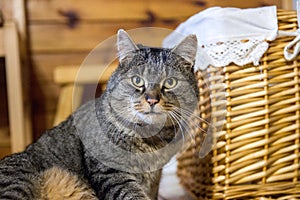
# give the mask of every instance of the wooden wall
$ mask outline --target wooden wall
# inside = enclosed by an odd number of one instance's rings
[[[141,27],[147,27],[152,26],[173,29],[180,23],[192,15],[206,8],[213,6],[229,6],[245,8],[250,7],[256,7],[268,5],[277,5],[280,9],[281,5],[281,1],[277,0],[253,0],[249,1],[233,0],[137,0],[27,0],[28,25],[30,40],[31,59],[32,63],[31,82],[33,113],[33,125],[35,137],[37,137],[46,129],[52,126],[55,111],[60,87],[53,82],[53,69],[59,65],[80,64],[91,50],[102,41],[115,34],[120,27],[126,30]]]

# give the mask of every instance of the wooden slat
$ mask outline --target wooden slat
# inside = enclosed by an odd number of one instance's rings
[[[131,23],[118,23],[112,24],[108,23],[94,24],[80,24],[77,28],[71,29],[67,26],[63,24],[43,25],[30,25],[31,39],[31,46],[34,53],[47,53],[62,52],[60,53],[69,52],[78,52],[89,51],[110,37],[116,35],[117,31],[121,28],[127,30],[134,29],[142,27],[142,24],[133,22]],[[162,38],[157,35],[152,35],[148,28],[144,30],[146,31],[141,31],[140,37],[139,41],[143,41],[147,39],[152,41],[153,44],[160,44]],[[155,27],[161,27],[168,28],[170,33],[172,29],[171,28],[175,27],[175,22],[171,23],[163,24],[151,24]],[[162,30],[163,34],[167,31]],[[145,39],[140,38],[145,36]],[[162,35],[166,37],[166,34]],[[114,43],[111,45],[115,45]]]
[[[25,146],[19,148],[25,149],[26,146],[32,142],[32,127],[31,112],[30,91],[30,85],[28,80],[30,79],[30,65],[28,55],[29,51],[28,50],[28,34],[27,36],[28,31],[26,11],[26,0],[12,0],[12,6],[13,20],[16,25],[16,31],[18,42],[18,49],[20,53],[20,67],[21,77],[22,97],[24,98],[19,101],[23,101],[23,117],[24,128],[23,126],[24,142]],[[20,151],[18,149],[14,148],[13,141],[12,142],[12,152]],[[17,74],[14,75],[17,76]]]
[[[54,74],[54,79],[56,83],[63,84],[73,83],[80,84],[91,84],[99,82],[100,83],[106,83],[113,72],[116,68],[117,67],[117,63],[115,63],[109,66],[87,66],[83,67],[77,66],[60,66],[55,69]]]
[[[30,133],[26,132],[27,128],[25,121],[26,116],[24,111],[25,111],[23,103],[24,103],[23,99],[22,78],[21,71],[20,56],[18,38],[16,27],[13,22],[6,22],[4,29],[4,47],[6,54],[5,53],[6,69],[7,86],[8,98],[9,116],[10,126],[11,144],[12,152],[16,152],[21,151],[31,142]]]
[[[67,116],[71,114],[72,110],[72,100],[74,87],[73,84],[69,84],[69,85],[64,86],[61,90],[57,107],[57,111],[55,115],[54,121],[54,125],[56,125],[62,121],[66,119]]]
[[[34,54],[32,58],[34,65],[33,73],[31,79],[32,88],[36,87],[33,85],[42,85],[53,84],[54,82],[54,73],[55,69],[59,66],[63,66],[67,67],[78,66],[79,68],[84,61],[84,59],[88,57],[88,52],[83,53],[79,52],[80,53],[75,53],[53,54]],[[100,52],[98,57],[103,57],[103,59],[106,58],[104,57],[110,58],[106,52]],[[112,61],[108,59],[104,60],[100,63],[97,60],[93,63],[99,63],[100,66],[102,66],[102,63],[109,63]],[[115,53],[113,57],[116,57]],[[51,60],[51,62],[48,61]]]

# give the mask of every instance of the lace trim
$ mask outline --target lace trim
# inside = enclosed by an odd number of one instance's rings
[[[240,66],[250,63],[252,63],[257,66],[260,59],[267,50],[269,46],[268,42],[265,41],[265,39],[257,37],[258,38],[253,38],[241,40],[234,39],[222,42],[209,43],[204,45],[200,46],[198,51],[199,53],[196,60],[196,66],[202,68],[206,68],[209,64],[217,67],[225,66],[231,63],[234,63]],[[204,52],[209,59],[202,59]]]

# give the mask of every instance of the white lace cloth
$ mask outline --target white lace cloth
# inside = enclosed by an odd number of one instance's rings
[[[185,36],[191,34],[196,34],[199,45],[195,63],[196,69],[205,69],[209,64],[218,67],[225,66],[231,63],[234,63],[238,65],[244,65],[252,62],[255,65],[259,65],[259,60],[268,48],[268,42],[277,38],[278,30],[276,6],[268,6],[265,7],[249,9],[227,8],[213,7],[199,13],[191,17],[186,21],[178,26],[176,30],[169,35],[163,42],[163,46],[168,47],[172,47],[180,41]]]

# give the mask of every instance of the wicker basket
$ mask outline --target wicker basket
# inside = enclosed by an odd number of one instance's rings
[[[191,145],[187,151],[178,159],[178,174],[183,185],[195,199],[293,199],[300,198],[300,164],[299,159],[300,143],[300,57],[288,63],[283,57],[283,47],[294,39],[293,37],[281,37],[270,43],[270,47],[260,61],[260,66],[247,65],[242,67],[231,65],[221,68],[210,67],[206,70],[197,72],[201,98],[199,102],[200,116],[204,119],[218,124],[218,120],[226,120],[225,125],[219,130],[213,132],[218,139],[216,144],[207,156],[199,158],[199,150],[206,132],[201,129],[207,130],[207,124],[203,123],[191,132],[195,135],[196,145]],[[279,10],[277,14],[279,30],[292,31],[297,30],[297,16],[295,11],[285,11]],[[220,82],[226,90],[226,115],[224,119],[215,114],[219,109],[218,99],[211,94],[217,94]],[[216,87],[207,87],[209,85]]]

